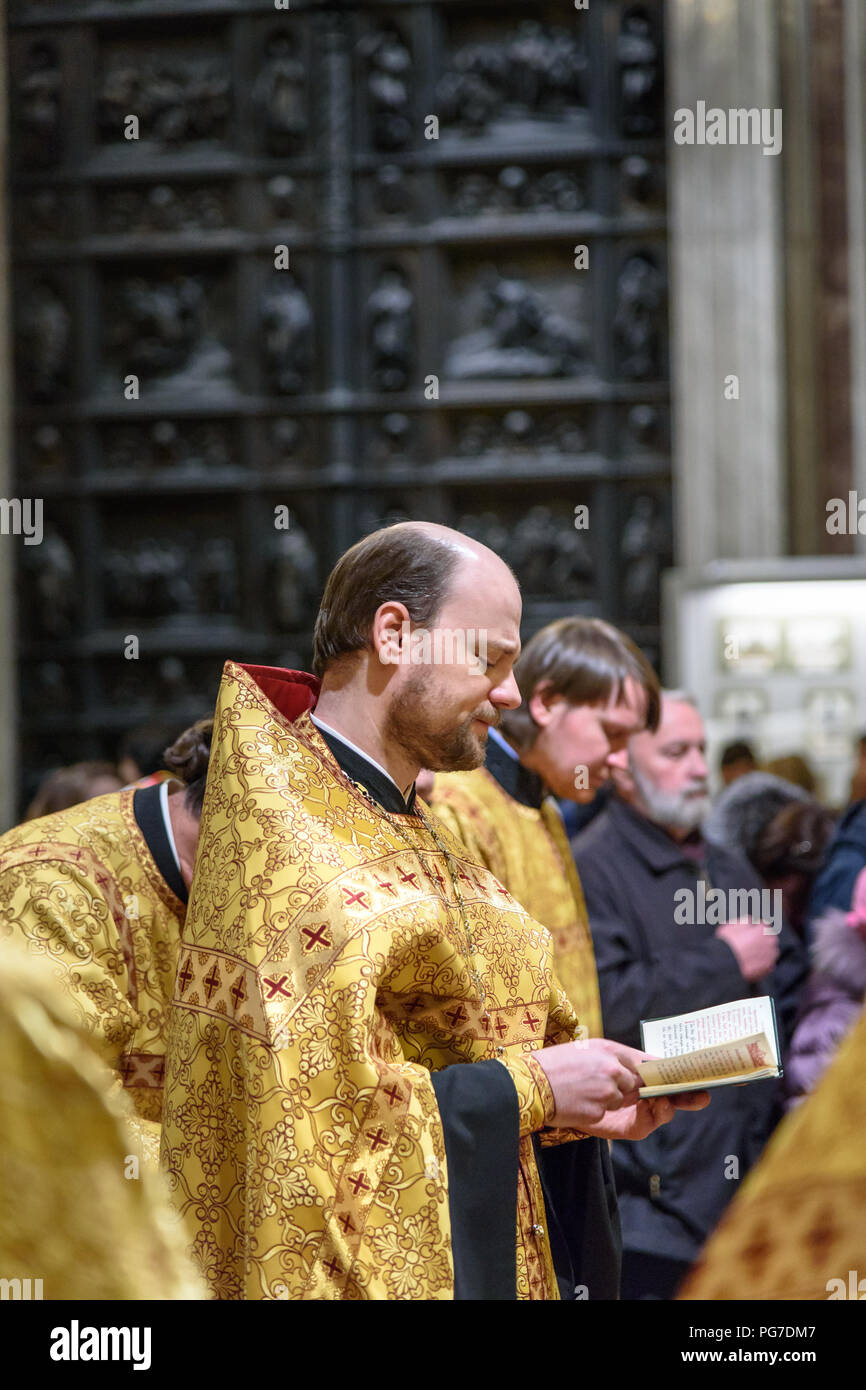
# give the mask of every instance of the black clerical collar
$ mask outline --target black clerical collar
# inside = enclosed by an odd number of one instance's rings
[[[491,730],[488,736],[485,760],[485,768],[507,794],[522,804],[536,809],[540,808],[547,794],[545,786],[540,776],[532,770],[525,768],[516,755],[503,748]]]
[[[133,814],[150,853],[160,873],[171,890],[184,904],[188,903],[188,890],[175,860],[167,832],[160,802],[162,783],[157,783],[146,787],[135,789],[133,796]]]
[[[343,772],[351,779],[359,783],[366,789],[381,808],[392,814],[415,814],[416,789],[414,783],[405,799],[397,786],[379,767],[357,748],[347,742],[332,730],[313,720],[315,727],[328,746]]]

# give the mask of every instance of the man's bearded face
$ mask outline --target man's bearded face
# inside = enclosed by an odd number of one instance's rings
[[[455,704],[454,693],[443,679],[438,679],[431,665],[411,669],[390,703],[384,731],[387,738],[392,739],[420,766],[436,771],[470,770],[480,766],[485,761],[487,734],[474,720],[496,727],[500,721],[499,711],[486,699],[470,712]]]
[[[662,790],[638,769],[632,760],[629,766],[631,775],[651,820],[660,825],[674,830],[690,832],[700,828],[709,813],[711,805],[707,779],[702,777],[694,777],[678,790]]]
[[[628,775],[623,771],[617,776],[626,799],[633,800],[648,818],[670,831],[688,833],[700,827],[710,808],[707,766],[705,756],[705,730],[700,714],[690,702],[665,695],[662,700],[660,723],[656,733],[646,731],[632,737],[628,749]]]

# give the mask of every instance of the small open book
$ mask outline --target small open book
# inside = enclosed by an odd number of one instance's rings
[[[770,995],[741,1000],[675,1016],[641,1021],[642,1048],[659,1059],[638,1063],[638,1069],[645,1081],[639,1092],[643,1098],[742,1083],[782,1075],[774,1003]]]

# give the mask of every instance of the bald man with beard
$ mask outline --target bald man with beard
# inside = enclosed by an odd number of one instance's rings
[[[519,650],[520,594],[510,569],[487,548],[445,527],[405,522],[366,537],[340,558],[325,587],[314,638],[314,675],[227,662],[217,702],[199,849],[177,974],[167,1065],[163,1158],[176,1201],[214,1296],[226,1299],[557,1299],[559,1294],[532,1135],[547,1144],[579,1142],[585,1134],[639,1139],[674,1116],[676,1102],[638,1099],[640,1051],[598,1039],[574,1046],[580,1023],[554,976],[551,937],[415,798],[418,771],[479,767],[490,727],[521,699],[511,669]],[[708,1104],[707,1093],[678,1102],[685,1110]]]

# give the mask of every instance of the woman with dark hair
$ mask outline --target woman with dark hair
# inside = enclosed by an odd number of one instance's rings
[[[784,917],[801,937],[805,936],[806,908],[813,881],[820,871],[836,823],[833,815],[802,788],[770,773],[754,772],[738,778],[718,796],[704,826],[705,837],[717,844],[742,850],[770,889],[781,891]]]
[[[793,801],[779,810],[756,837],[750,859],[770,889],[781,889],[784,917],[801,936],[805,935],[806,911],[812,884],[823,864],[835,823],[832,813],[817,802],[809,800],[805,802]]]
[[[25,821],[33,820],[71,807],[89,799],[120,790],[123,784],[114,765],[106,761],[92,761],[79,763],[56,769],[43,778],[25,814]]]

